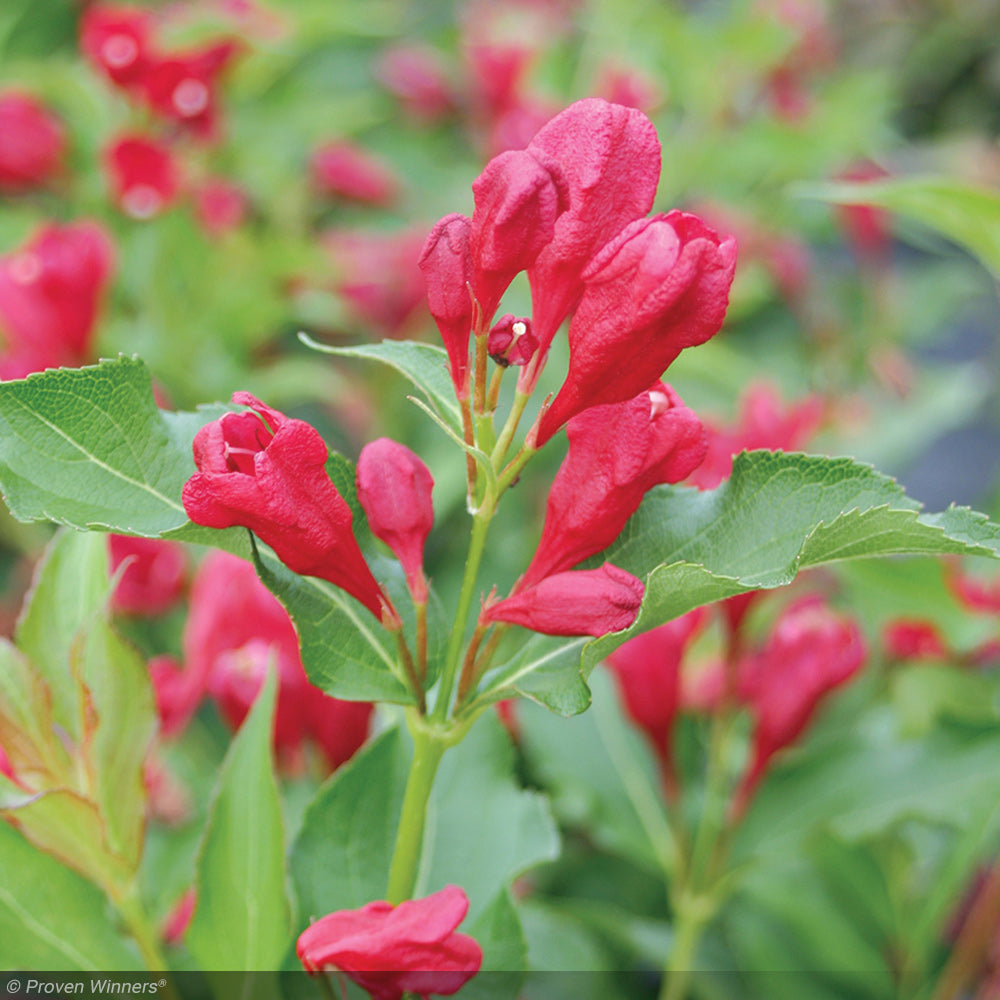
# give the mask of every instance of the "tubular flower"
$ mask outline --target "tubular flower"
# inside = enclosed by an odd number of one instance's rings
[[[513,366],[523,366],[529,363],[539,348],[538,342],[533,332],[531,320],[527,318],[519,318],[507,313],[490,330],[487,342],[487,351],[494,362],[503,367]]]
[[[724,318],[735,267],[736,245],[731,237],[723,241],[697,217],[674,211],[630,224],[599,252],[583,273],[585,290],[569,327],[570,362],[566,380],[552,404],[541,417],[536,440],[542,446],[570,418],[588,407],[627,400],[658,378],[683,349],[706,341],[718,331]]]
[[[476,208],[471,219],[470,247],[475,273],[473,285],[484,323],[491,321],[503,294],[517,273],[531,266],[544,248],[552,241],[557,220],[569,207],[569,190],[560,164],[543,150],[507,151],[492,159],[472,185]]]
[[[400,183],[394,172],[379,159],[359,146],[349,142],[337,141],[323,144],[314,151],[310,160],[310,171],[314,187],[326,197],[342,199],[375,206],[388,206],[394,201],[400,191]]]
[[[113,572],[125,565],[112,596],[112,607],[119,612],[132,615],[157,615],[166,612],[180,597],[183,592],[187,567],[187,558],[184,548],[178,543],[160,539],[134,537],[112,534],[108,536],[111,568]]]
[[[562,572],[549,576],[501,601],[486,606],[480,619],[485,623],[501,621],[518,625],[547,635],[570,636],[592,635],[596,637],[628,628],[637,617],[644,593],[642,581],[609,562],[597,569]]]
[[[307,972],[340,971],[370,993],[374,1000],[400,1000],[404,993],[411,992],[426,998],[431,994],[450,995],[455,993],[480,970],[483,951],[473,938],[455,931],[468,912],[468,899],[460,888],[450,885],[427,897],[403,902],[395,907],[384,901],[372,902],[358,909],[334,912],[313,923],[298,939],[296,951]]]
[[[97,3],[87,7],[80,20],[80,44],[85,55],[111,82],[126,89],[138,86],[147,71],[151,56],[151,27],[148,13],[131,7]]]
[[[541,540],[519,586],[531,586],[548,575],[567,569],[610,546],[637,508],[646,492],[656,484],[679,482],[701,462],[707,445],[701,422],[668,385],[661,382],[627,402],[594,407],[573,418],[568,425],[569,450],[550,488]]]
[[[218,529],[238,525],[248,528],[272,548],[285,565],[297,573],[323,578],[350,593],[380,620],[387,600],[365,561],[352,532],[350,507],[337,491],[326,472],[327,447],[318,432],[304,421],[292,419],[266,406],[247,392],[236,392],[232,402],[250,407],[248,412],[230,413],[200,429],[192,444],[198,472],[186,482],[182,497],[186,512],[195,523]]]
[[[582,272],[595,253],[632,221],[646,215],[653,203],[661,169],[660,146],[654,126],[641,112],[594,98],[578,101],[549,121],[530,142],[528,151],[545,153],[560,164],[569,187],[570,208],[558,217],[552,242],[544,248],[527,272],[531,285],[535,330],[543,351],[547,351],[557,330],[583,292]],[[663,368],[645,380],[647,384],[662,373]]]
[[[0,258],[0,330],[6,342],[0,361],[0,378],[18,378],[47,367],[72,366],[83,363],[89,354],[99,305],[112,270],[113,254],[111,243],[104,231],[96,223],[83,222],[64,226],[47,225],[22,248]]]
[[[426,600],[427,592],[422,568],[423,548],[434,522],[432,499],[433,479],[424,462],[411,450],[387,438],[380,438],[364,446],[359,456],[356,473],[357,495],[373,533],[390,548],[402,564],[410,590],[416,600]]]
[[[419,265],[425,279],[429,309],[437,324],[448,354],[451,376],[458,399],[467,399],[469,394],[469,342],[474,310],[472,297],[473,263],[470,248],[471,219],[460,214],[454,213],[441,218],[435,225],[428,236],[419,259]]]
[[[120,208],[135,219],[148,219],[160,213],[174,201],[180,189],[180,169],[170,150],[160,143],[143,136],[123,136],[110,145],[105,153],[105,161],[115,198]]]
[[[53,179],[60,168],[66,145],[64,129],[58,118],[31,96],[15,92],[0,94],[0,193],[19,193],[43,186]]]

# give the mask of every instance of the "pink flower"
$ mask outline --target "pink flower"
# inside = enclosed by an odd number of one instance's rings
[[[839,616],[816,599],[805,599],[786,608],[771,632],[762,650],[740,665],[739,696],[747,703],[754,718],[752,758],[733,802],[733,815],[740,816],[775,754],[795,742],[806,728],[820,703],[835,689],[848,681],[860,670],[867,656],[864,640],[854,622]]]
[[[151,658],[148,665],[162,738],[169,739],[183,732],[200,705],[205,695],[205,677],[200,675],[196,668],[185,668],[172,655],[165,654]]]
[[[180,168],[169,148],[155,140],[141,135],[119,137],[105,151],[104,158],[115,199],[122,211],[136,219],[148,219],[160,213],[176,199],[181,183]]]
[[[428,122],[443,118],[455,110],[457,102],[455,93],[435,50],[415,45],[398,45],[384,50],[377,59],[375,71],[377,78],[382,85],[401,101],[409,116]]]
[[[337,198],[382,207],[390,205],[398,195],[401,186],[398,177],[382,160],[353,143],[346,141],[336,141],[323,144],[314,151],[310,160],[310,172],[314,186],[320,193],[329,198]]]
[[[0,745],[0,774],[16,784],[17,780],[13,768],[9,758],[1,745]]]
[[[469,344],[474,307],[472,289],[474,267],[470,247],[471,219],[453,212],[439,220],[428,235],[419,259],[419,266],[424,278],[429,309],[437,324],[448,355],[452,380],[459,400],[468,398]]]
[[[38,231],[24,247],[0,258],[0,324],[6,343],[0,365],[0,378],[18,378],[47,367],[78,366],[88,358],[99,305],[112,270],[112,248],[108,236],[95,222],[82,222],[64,226],[48,225]]]
[[[193,522],[215,528],[246,526],[274,550],[283,563],[297,573],[320,577],[349,592],[381,621],[384,606],[390,606],[363,557],[352,532],[352,513],[324,470],[328,449],[317,431],[304,421],[291,419],[244,392],[236,392],[232,402],[250,407],[249,411],[228,414],[199,430],[193,444],[195,463],[199,470],[185,485],[182,498],[186,510]]]
[[[553,241],[543,250],[529,270],[535,330],[543,351],[547,351],[557,330],[583,292],[582,272],[593,255],[629,223],[646,214],[652,206],[660,173],[660,147],[654,127],[641,112],[595,98],[578,101],[549,121],[530,142],[528,149],[543,152],[561,165],[569,187],[570,208],[558,218]],[[663,368],[645,381],[647,385],[662,373]]]
[[[556,221],[569,207],[569,189],[559,163],[545,152],[530,149],[509,151],[493,158],[472,185],[475,203],[470,232],[470,247],[474,268],[473,286],[484,324],[491,320],[503,294],[516,274],[532,265],[540,253],[553,239]]]
[[[670,622],[630,639],[608,656],[607,663],[615,678],[627,714],[646,735],[660,762],[669,789],[675,788],[671,743],[674,721],[679,707],[681,694],[681,663],[690,644],[703,628],[707,618],[707,609],[699,608]]]
[[[482,623],[506,622],[549,635],[577,636],[584,635],[600,636],[628,628],[637,617],[644,593],[642,581],[609,562],[597,569],[569,571],[549,575],[536,584],[521,588],[506,599],[486,605],[481,616]]]
[[[305,969],[312,973],[329,970],[342,972],[378,1000],[398,1000],[408,991],[426,998],[431,994],[452,995],[480,970],[483,952],[473,938],[455,931],[468,912],[468,899],[460,888],[450,885],[428,897],[404,902],[395,907],[383,901],[369,903],[359,909],[334,912],[313,923],[298,939],[297,954]]]
[[[909,661],[938,661],[946,659],[948,655],[947,647],[937,627],[931,622],[919,619],[897,618],[885,624],[882,635],[883,643],[887,656],[894,660]]]
[[[188,888],[180,897],[169,912],[162,925],[161,936],[167,945],[179,945],[182,941],[193,916],[197,899],[195,888]]]
[[[248,210],[248,200],[246,194],[241,187],[223,178],[210,177],[192,191],[196,218],[202,229],[212,238],[218,238],[240,227],[245,220]]]
[[[973,612],[989,614],[1000,614],[1000,576],[995,576],[991,579],[964,573],[955,563],[948,565],[945,577],[946,584],[957,601],[966,609]]]
[[[789,451],[801,450],[815,434],[823,419],[826,403],[814,394],[792,404],[785,404],[774,387],[766,383],[758,383],[747,389],[742,400],[739,415],[730,427],[708,424],[708,450],[703,461],[691,475],[690,482],[702,489],[713,489],[731,474],[733,457],[741,451],[761,449]]]
[[[365,445],[359,456],[356,471],[357,495],[373,534],[390,548],[402,564],[410,590],[416,600],[426,601],[427,590],[422,567],[423,548],[434,522],[432,500],[433,478],[423,461],[408,448],[387,438],[380,438]]]
[[[184,548],[176,542],[111,534],[108,538],[112,572],[125,565],[112,597],[113,608],[118,612],[134,615],[159,615],[168,610],[180,597],[184,588],[187,560]]]
[[[493,361],[503,367],[513,366],[523,366],[530,362],[538,350],[538,341],[534,335],[531,321],[528,317],[517,318],[511,314],[507,314],[494,324],[488,335],[487,350]]]
[[[80,20],[80,41],[83,52],[94,65],[115,85],[128,89],[136,87],[145,76],[151,57],[151,27],[148,12],[131,7],[97,3],[87,7]]]
[[[594,407],[573,418],[568,425],[569,450],[550,488],[542,534],[536,553],[518,586],[531,586],[550,574],[564,570],[605,549],[619,534],[650,488],[661,483],[681,481],[701,460],[705,450],[705,435],[699,420],[668,385],[661,382],[627,402]]]
[[[570,361],[567,377],[556,398],[540,418],[537,443],[542,445],[571,417],[590,406],[625,401],[656,380],[684,348],[705,342],[718,331],[724,318],[735,267],[736,247],[734,239],[722,240],[697,217],[676,211],[631,223],[599,252],[583,273],[585,290],[569,327]]]
[[[0,194],[15,194],[44,186],[54,178],[60,169],[66,149],[65,131],[59,119],[49,110],[29,95],[15,92],[0,93]]]

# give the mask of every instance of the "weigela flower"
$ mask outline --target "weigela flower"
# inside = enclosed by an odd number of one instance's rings
[[[196,669],[186,668],[172,655],[164,654],[152,658],[148,665],[162,738],[169,739],[183,732],[205,697],[205,678],[199,675]]]
[[[421,996],[454,994],[480,970],[483,951],[473,938],[455,931],[468,912],[468,899],[460,888],[450,885],[427,897],[406,901],[395,906],[383,901],[372,902],[358,909],[333,912],[314,923],[297,939],[297,955],[308,972],[340,971],[370,993],[374,1000],[399,1000],[407,991]]]
[[[754,719],[751,760],[734,800],[734,813],[740,815],[775,754],[795,742],[806,728],[820,703],[834,690],[848,681],[860,670],[867,656],[866,646],[858,628],[853,622],[838,615],[818,600],[807,598],[788,607],[779,618],[762,649],[741,664],[738,685],[740,698],[747,704]]]
[[[285,565],[300,574],[320,577],[349,592],[380,620],[387,601],[372,574],[353,536],[351,508],[337,491],[324,468],[329,451],[319,433],[304,421],[291,419],[244,392],[236,392],[232,402],[250,407],[249,411],[228,414],[200,429],[193,442],[195,463],[199,470],[185,485],[182,497],[186,512],[195,523],[214,528],[245,526],[272,548]]]
[[[606,661],[614,676],[627,714],[646,735],[660,762],[668,782],[673,783],[673,771],[671,741],[674,722],[680,704],[681,692],[681,662],[691,642],[707,621],[706,608],[699,608],[680,617],[629,640],[609,655]]]
[[[492,360],[503,367],[513,366],[523,366],[529,363],[536,353],[539,346],[537,339],[534,335],[530,318],[519,318],[507,313],[493,325],[489,333],[487,341],[487,351]]]
[[[180,597],[184,588],[187,560],[184,548],[178,543],[159,539],[143,538],[110,534],[109,538],[110,566],[113,572],[125,565],[112,596],[112,607],[119,612],[132,615],[159,615],[168,610]]]
[[[704,430],[695,414],[686,407],[670,386],[658,381],[655,386],[627,402],[591,407],[572,419],[566,429],[570,447],[550,489],[541,540],[519,586],[530,586],[546,576],[571,567],[606,548],[617,537],[650,488],[657,484],[680,482],[703,458],[706,445]]]
[[[394,201],[400,191],[400,182],[394,172],[380,159],[355,144],[345,141],[335,141],[323,144],[314,151],[310,159],[310,173],[314,187],[325,196],[376,206],[387,206]]]
[[[481,617],[483,623],[506,622],[548,635],[571,636],[591,635],[596,637],[629,628],[637,617],[644,593],[643,582],[626,571],[606,562],[601,568],[555,573],[530,586],[520,588],[509,597],[494,603],[487,602]]]
[[[209,177],[192,191],[196,219],[204,231],[212,238],[220,237],[240,227],[246,218],[248,210],[248,198],[243,189],[236,184],[223,178]]]
[[[0,93],[0,193],[15,194],[41,187],[50,182],[59,171],[66,148],[65,132],[60,120],[49,110],[29,95],[15,92]]]
[[[441,334],[448,356],[451,376],[458,399],[467,399],[469,395],[469,345],[474,308],[472,289],[474,267],[470,247],[471,219],[458,213],[452,213],[439,220],[428,235],[419,259],[419,266],[424,276],[428,306]]]
[[[986,578],[965,573],[955,564],[949,564],[945,577],[946,584],[957,601],[969,611],[990,614],[1000,613],[1000,576]]]
[[[114,141],[105,151],[105,162],[115,199],[122,211],[136,219],[148,219],[160,213],[176,199],[181,183],[180,167],[169,148],[157,141],[145,136],[123,136]]]
[[[283,761],[293,764],[300,754],[303,740],[312,740],[324,750],[332,769],[349,759],[366,739],[372,707],[369,703],[341,701],[328,696],[308,681],[301,661],[297,634],[287,612],[258,578],[251,564],[222,552],[213,552],[202,562],[192,587],[191,608],[182,639],[186,662],[185,674],[199,679],[204,693],[212,697],[224,718],[234,729],[243,723],[270,669],[276,670],[279,683],[273,742]]]
[[[475,203],[470,232],[470,248],[474,269],[473,288],[485,324],[491,320],[504,293],[516,274],[532,265],[544,247],[552,241],[557,218],[569,207],[569,190],[560,164],[543,150],[507,151],[492,159],[472,185]]]
[[[416,45],[398,45],[383,50],[376,62],[375,74],[379,82],[401,102],[410,116],[423,121],[435,121],[448,115],[456,109],[457,103],[456,95],[438,56],[435,50]]]
[[[87,6],[80,20],[80,40],[81,48],[90,61],[115,85],[128,89],[137,86],[147,71],[152,54],[151,45],[151,26],[148,13],[131,7],[98,3]]]
[[[684,348],[705,342],[718,331],[724,318],[735,267],[736,247],[734,239],[722,240],[697,217],[676,211],[631,223],[599,252],[583,273],[585,289],[569,326],[570,364],[565,383],[540,420],[536,442],[542,446],[569,418],[590,406],[627,400],[657,379]]]
[[[356,469],[357,495],[373,534],[387,545],[401,562],[413,599],[426,601],[427,591],[422,568],[423,548],[434,522],[432,499],[433,479],[424,462],[410,449],[387,438],[380,438],[362,447]]]
[[[0,330],[6,343],[0,361],[0,378],[18,378],[47,367],[76,366],[88,359],[99,305],[111,274],[113,259],[111,242],[102,228],[90,221],[63,226],[49,225],[41,229],[25,246],[0,258]]]
[[[905,661],[940,661],[946,659],[948,655],[947,646],[936,625],[931,622],[919,619],[898,618],[885,624],[882,635],[883,644],[887,656],[894,660]]]

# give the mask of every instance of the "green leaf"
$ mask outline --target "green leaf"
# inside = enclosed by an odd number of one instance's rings
[[[76,673],[83,688],[85,699],[83,749],[94,783],[93,792],[103,819],[108,848],[127,862],[135,871],[138,867],[142,851],[146,812],[145,760],[157,730],[157,716],[148,670],[142,658],[116,634],[104,620],[98,618],[81,637],[74,657]]]
[[[290,910],[285,890],[284,839],[280,797],[274,773],[271,746],[277,683],[273,670],[230,748],[223,765],[198,862],[196,908],[185,942],[204,970],[263,971],[278,968],[289,944]]]
[[[938,514],[923,513],[895,481],[849,459],[758,451],[737,455],[731,478],[712,492],[664,485],[650,492],[617,541],[599,557],[646,579],[646,593],[638,619],[631,629],[597,639],[584,649],[585,673],[622,642],[700,605],[753,589],[778,587],[790,583],[801,569],[843,559],[903,554],[971,553],[996,557],[1000,550],[1000,527],[967,508],[952,507]]]
[[[513,1000],[520,996],[527,962],[527,948],[518,913],[511,899],[509,891],[505,889],[473,920],[465,919],[460,931],[473,937],[482,948],[483,959],[480,971],[461,991],[462,1000]]]
[[[350,347],[333,347],[313,340],[304,334],[300,334],[300,340],[313,349],[341,357],[369,359],[378,361],[397,370],[413,383],[424,394],[440,415],[462,437],[461,413],[457,403],[449,372],[447,353],[440,347],[409,341],[388,340],[377,344],[369,344]]]
[[[468,926],[474,925],[515,877],[534,865],[555,856],[559,841],[544,798],[521,789],[513,777],[513,751],[498,721],[488,716],[478,721],[463,742],[445,754],[432,791],[415,896],[425,896],[449,883],[462,887],[470,901]],[[308,810],[292,853],[291,869],[303,920],[343,909],[352,909],[384,897],[409,766],[410,749],[402,733],[393,729],[339,770],[322,788]]]
[[[50,856],[31,846],[19,833],[6,823],[0,823],[0,870],[4,871],[0,889],[0,966],[7,970],[93,971],[124,970],[141,970],[143,966],[133,949],[126,944],[109,917],[105,898],[97,888]]]
[[[969,250],[996,276],[1000,276],[1000,195],[994,190],[947,177],[916,177],[865,183],[836,183],[817,185],[801,185],[795,189],[797,194],[849,205],[854,204],[878,206],[911,218],[933,229]]]
[[[55,721],[77,740],[81,737],[80,724],[82,711],[77,684],[72,675],[70,653],[79,633],[107,601],[110,587],[106,538],[100,535],[63,530],[53,539],[38,567],[16,630],[16,643],[47,685],[53,702],[52,713]]]

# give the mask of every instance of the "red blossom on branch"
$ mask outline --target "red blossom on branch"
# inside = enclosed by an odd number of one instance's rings
[[[145,136],[120,136],[105,151],[104,158],[115,200],[123,212],[137,219],[148,219],[162,212],[177,198],[181,183],[181,173],[179,165],[170,149],[158,141]]]
[[[405,901],[396,906],[384,901],[372,902],[358,909],[334,912],[313,923],[298,939],[296,952],[308,972],[340,971],[370,993],[374,1000],[400,1000],[404,993],[411,992],[425,998],[432,994],[450,995],[455,993],[480,970],[483,951],[474,939],[455,930],[468,912],[468,899],[460,888],[450,885],[427,897]]]
[[[345,141],[332,141],[319,146],[311,155],[309,167],[313,185],[324,196],[376,206],[388,206],[395,200],[400,190],[400,182],[396,175],[382,160],[355,144]]]
[[[183,546],[171,541],[112,534],[108,536],[111,570],[116,571],[125,564],[113,594],[112,605],[116,611],[132,615],[159,615],[168,610],[180,597],[183,592],[187,567],[187,558]]]
[[[325,469],[328,452],[321,435],[310,425],[273,410],[246,392],[236,392],[232,402],[250,407],[249,411],[228,414],[200,429],[193,442],[195,462],[199,470],[185,485],[182,496],[186,512],[195,523],[218,529],[238,525],[251,529],[293,572],[323,578],[351,594],[379,619],[390,604],[372,574],[353,536],[351,508],[336,490]]]
[[[80,20],[80,42],[83,52],[99,71],[117,86],[127,89],[136,87],[146,74],[152,57],[152,30],[148,12],[131,7],[97,3],[87,7]]]
[[[65,131],[59,119],[42,104],[29,95],[16,92],[0,93],[0,193],[15,194],[41,187],[52,181],[59,171],[66,151]]]

